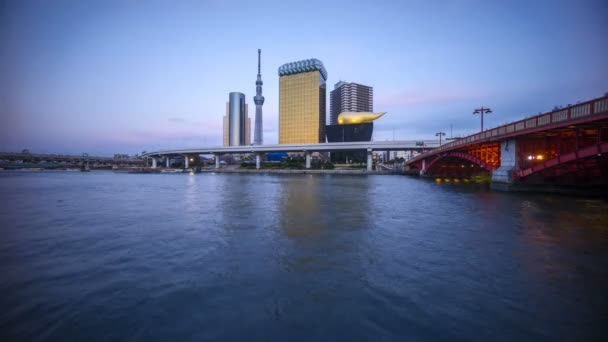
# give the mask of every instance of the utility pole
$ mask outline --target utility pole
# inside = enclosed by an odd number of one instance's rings
[[[489,108],[485,108],[482,106],[483,107],[474,110],[473,114],[480,114],[481,116],[481,131],[485,130],[484,129],[484,124],[483,126],[484,119],[483,121],[484,113],[487,114],[493,113],[491,112],[493,111]]]
[[[439,137],[439,144],[441,147],[442,142],[441,144],[442,140],[442,136],[445,136],[446,133],[442,132],[438,132],[434,135]]]

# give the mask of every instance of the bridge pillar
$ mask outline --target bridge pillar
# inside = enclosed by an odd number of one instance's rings
[[[261,157],[260,153],[256,153],[255,155],[256,159],[256,169],[260,169],[261,163]]]
[[[373,165],[372,156],[372,151],[373,150],[369,149],[367,151],[367,161],[366,170],[371,173]]]
[[[492,185],[499,183],[499,189],[500,185],[504,185],[511,184],[513,181],[512,175],[513,171],[517,170],[518,166],[517,149],[517,142],[515,139],[506,140],[501,142],[500,151],[500,167],[493,171],[491,179]]]
[[[185,155],[184,158],[185,162],[184,163],[185,168],[188,169],[189,167],[189,159],[187,155]]]
[[[305,165],[306,169],[310,169],[311,167],[311,152],[307,151],[305,153],[306,163]]]
[[[169,168],[170,166],[170,158],[168,157],[166,157],[166,168]]]
[[[214,156],[215,160],[215,168],[218,169],[220,168],[220,158],[219,154],[215,154]]]
[[[152,161],[152,168],[157,168],[157,159],[153,157],[152,159],[151,157]]]
[[[419,172],[419,175],[422,176],[426,173],[426,161],[424,158],[422,161],[422,166]]]

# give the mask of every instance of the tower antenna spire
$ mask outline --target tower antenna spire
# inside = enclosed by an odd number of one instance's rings
[[[254,137],[254,145],[263,145],[263,120],[262,107],[264,102],[264,98],[262,95],[262,90],[263,82],[261,76],[261,49],[258,49],[258,72],[256,82],[256,94],[254,97],[254,102],[256,106],[255,122]]]
[[[261,67],[260,69],[261,61],[261,49],[258,49],[258,75],[262,74],[261,73]]]

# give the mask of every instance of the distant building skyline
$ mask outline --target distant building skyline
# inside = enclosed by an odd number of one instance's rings
[[[330,93],[330,125],[334,125],[338,124],[338,115],[344,112],[373,112],[373,87],[353,82],[338,81],[334,86],[334,88]]]
[[[226,114],[223,118],[223,146],[236,146],[249,145],[251,144],[250,131],[250,119],[248,115],[248,106],[245,99],[245,94],[238,92],[231,92],[229,95],[229,100],[226,104]]]
[[[326,102],[326,89],[327,71],[321,61],[313,58],[284,64],[278,69],[279,79],[279,144],[318,143],[325,142]]]

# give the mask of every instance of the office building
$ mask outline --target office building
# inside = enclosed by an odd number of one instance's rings
[[[325,141],[326,105],[326,87],[327,73],[321,61],[313,59],[283,64],[278,70],[279,76],[279,144],[321,143]]]
[[[250,126],[250,120],[248,116],[248,106],[246,103],[244,93],[232,92],[229,95],[229,100],[226,105],[226,114],[223,119],[223,145],[227,146],[251,145]]]
[[[337,119],[339,114],[346,112],[373,112],[373,88],[371,87],[355,83],[350,83],[341,81],[335,84],[334,89],[330,93],[330,125],[338,124]]]

